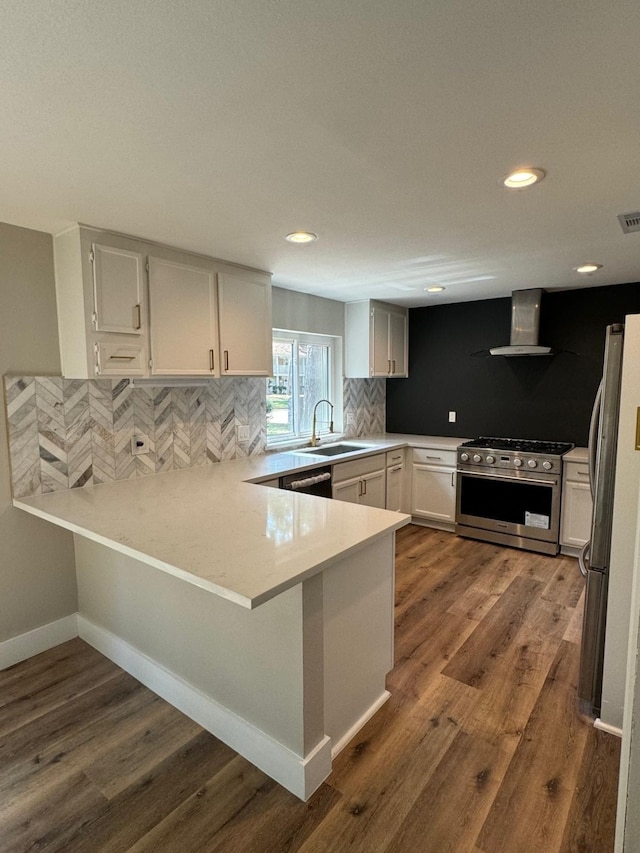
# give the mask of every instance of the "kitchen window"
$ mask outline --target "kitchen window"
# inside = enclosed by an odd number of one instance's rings
[[[267,412],[267,441],[270,446],[311,437],[313,409],[320,399],[328,399],[336,405],[334,413],[334,430],[341,423],[342,393],[337,394],[341,369],[339,339],[326,335],[316,335],[278,330],[273,331],[273,376],[267,380],[266,408]],[[330,415],[329,406],[323,404],[317,408],[317,435],[328,434]]]

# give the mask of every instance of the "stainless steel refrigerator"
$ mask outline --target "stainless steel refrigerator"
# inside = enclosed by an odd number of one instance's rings
[[[607,610],[607,596],[609,575],[618,426],[619,419],[624,327],[621,323],[607,327],[606,332],[603,374],[594,403],[589,432],[589,467],[593,509],[590,541],[585,545],[580,556],[580,568],[586,579],[586,592],[578,688],[579,710],[586,715],[598,718],[601,709],[604,650]]]

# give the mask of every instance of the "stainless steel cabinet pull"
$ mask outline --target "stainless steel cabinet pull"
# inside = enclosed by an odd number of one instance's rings
[[[214,371],[215,367],[214,358],[214,350],[210,348],[209,353],[210,371]]]
[[[363,485],[363,495],[366,495],[367,493],[367,481],[365,480],[362,481]]]
[[[391,374],[391,361],[389,358],[388,363],[388,374]]]
[[[451,475],[451,486],[454,487],[455,487],[455,472],[452,472]]]
[[[392,360],[392,367],[393,365],[392,373],[395,374],[396,370],[396,359]]]
[[[426,455],[426,459],[434,460],[438,460],[442,461],[442,457],[438,456],[434,456]]]
[[[108,357],[111,360],[125,360],[130,361],[135,360],[136,356],[113,355],[112,355]]]
[[[398,466],[393,468],[390,470],[393,472],[401,471],[402,470],[402,466]]]
[[[228,350],[224,351],[225,371],[229,371],[229,354]]]
[[[136,327],[135,325],[136,330],[140,330],[141,328],[141,306],[139,302],[135,307],[136,309]]]

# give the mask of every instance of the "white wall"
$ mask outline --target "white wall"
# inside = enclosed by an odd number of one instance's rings
[[[622,729],[630,619],[630,596],[632,584],[638,510],[638,484],[640,480],[640,451],[635,451],[636,412],[640,402],[640,315],[630,315],[625,318],[625,331],[616,470],[614,506],[608,596],[601,718],[604,723]]]
[[[303,293],[280,288],[273,288],[272,294],[273,328],[302,332],[331,335],[340,337],[344,337],[344,303]]]
[[[77,607],[72,535],[13,508],[11,500],[6,424],[4,418],[0,420],[0,642],[76,612]],[[0,373],[18,373],[59,374],[60,368],[51,236],[47,234],[0,223]]]

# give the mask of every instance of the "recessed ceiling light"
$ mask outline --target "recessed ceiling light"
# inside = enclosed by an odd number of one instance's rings
[[[534,185],[539,182],[545,177],[546,173],[543,169],[530,167],[515,170],[501,179],[505,187],[512,188],[522,188]]]
[[[431,286],[424,288],[425,291],[431,293],[438,293],[442,292],[446,289],[444,286],[438,285],[433,285],[435,286]]]
[[[286,235],[285,239],[290,242],[295,243],[308,243],[314,241],[318,239],[318,235],[312,232],[304,231],[296,231]]]
[[[593,262],[589,262],[573,268],[575,271],[581,274],[590,274],[597,271],[603,267],[603,265],[598,263]]]

